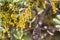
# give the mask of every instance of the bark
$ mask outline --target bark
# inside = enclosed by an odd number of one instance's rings
[[[33,31],[32,38],[32,40],[41,40],[39,39],[40,37],[41,29],[40,29],[44,23],[44,18],[47,13],[51,8],[51,6],[49,2],[46,6],[47,6],[45,10],[43,11],[41,17],[39,14],[38,16],[38,20],[36,25]]]

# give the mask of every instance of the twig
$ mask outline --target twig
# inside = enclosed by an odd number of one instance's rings
[[[32,40],[39,40],[41,31],[42,30],[38,28],[40,28],[40,26],[41,28],[44,22],[44,18],[46,14],[49,10],[50,10],[51,6],[49,2],[47,5],[47,7],[44,11],[41,16],[39,14],[38,17],[38,22],[33,31],[32,38]]]

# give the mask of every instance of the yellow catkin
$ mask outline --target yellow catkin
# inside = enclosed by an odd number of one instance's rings
[[[19,18],[19,25],[21,28],[25,28],[25,26],[26,18],[25,13],[22,13]]]
[[[10,38],[10,34],[11,33],[7,32],[8,34],[9,39]]]
[[[15,13],[11,15],[11,18],[14,20],[18,20],[16,18],[16,14]]]
[[[32,17],[32,13],[30,11],[28,15],[31,20]]]
[[[28,12],[28,8],[25,9],[25,14],[29,13]]]
[[[4,33],[2,33],[2,40],[5,40]]]
[[[32,24],[30,21],[29,27],[31,28],[31,24]]]
[[[30,2],[28,5],[28,9],[30,9],[31,5],[30,7]]]
[[[8,37],[10,37],[8,29],[10,28],[7,28],[6,23],[5,23],[4,27],[7,33],[8,33]]]
[[[31,5],[30,4],[29,2],[28,7],[27,9],[26,7],[25,14],[25,15],[29,17],[30,18],[32,18],[30,10]]]
[[[39,0],[37,0],[36,6],[38,6],[39,2]]]
[[[9,39],[10,38],[10,34],[8,30],[8,28],[4,29],[7,31],[8,35]]]
[[[10,34],[8,30],[10,28],[7,28],[4,24],[4,27],[7,33],[8,33],[8,37],[10,37]]]
[[[30,11],[30,7],[31,7],[29,2],[28,7],[27,9],[26,7],[25,13],[28,18],[29,16],[29,19],[32,19],[32,13]],[[31,23],[30,21],[29,27],[31,27]],[[38,2],[38,1],[37,0],[37,2]]]
[[[30,20],[32,17],[32,13],[30,11],[30,7],[31,7],[29,2],[28,7],[27,9],[26,7],[25,13],[21,13],[19,19],[19,26],[24,29],[25,27],[25,23],[27,20],[27,16]],[[30,22],[30,26],[31,28],[31,24]]]
[[[42,4],[45,9],[46,7],[45,1],[43,2],[42,0]]]
[[[33,0],[30,0],[30,2],[33,2]]]
[[[18,26],[16,26],[16,31],[18,31]]]
[[[13,26],[14,26],[14,23],[9,21],[9,24]]]
[[[52,5],[53,12],[56,13],[56,9],[55,4],[52,0],[51,6]]]

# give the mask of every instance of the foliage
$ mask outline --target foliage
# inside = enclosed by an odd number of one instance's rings
[[[2,37],[4,36],[5,38],[4,40],[6,39],[6,40],[14,40],[15,39],[15,40],[31,40],[31,37],[29,35],[27,35],[27,32],[25,32],[25,30],[33,28],[34,22],[35,24],[37,23],[36,20],[38,20],[38,13],[40,13],[39,15],[42,15],[43,13],[41,14],[41,10],[43,10],[44,11],[47,7],[46,5],[47,4],[47,1],[45,0],[43,1],[43,0],[18,0],[16,1],[16,0],[0,0],[0,27],[1,27],[1,30],[3,33],[2,33],[3,36]],[[48,25],[48,27],[51,27],[51,24],[54,24],[55,23],[55,26],[56,28],[60,28],[60,15],[59,12],[57,12],[57,10],[60,10],[60,7],[59,6],[60,3],[58,2],[55,3],[54,0],[53,0],[52,1],[50,0],[51,6],[53,7],[51,9],[52,9],[52,12],[51,12],[44,17],[45,20],[44,20],[45,21],[44,24]],[[55,16],[53,17],[53,15]],[[1,40],[3,40],[3,38]],[[7,36],[4,35],[7,35]],[[58,9],[56,10],[56,9]],[[7,31],[5,32],[5,31]],[[6,33],[8,33],[6,34]],[[6,38],[6,37],[8,37]],[[36,22],[36,23],[35,23]],[[4,30],[4,31],[3,30]],[[9,39],[10,38],[10,39]]]

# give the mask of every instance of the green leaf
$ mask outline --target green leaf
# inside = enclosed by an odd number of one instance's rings
[[[60,21],[60,15],[57,15],[57,17]]]
[[[18,38],[18,37],[15,33],[14,36],[17,40]]]
[[[58,19],[54,18],[53,17],[53,21],[56,22],[54,23],[60,25],[60,21]]]
[[[56,28],[60,28],[60,25],[56,25]]]
[[[23,38],[25,40],[31,40],[30,36],[28,35],[24,35]]]

